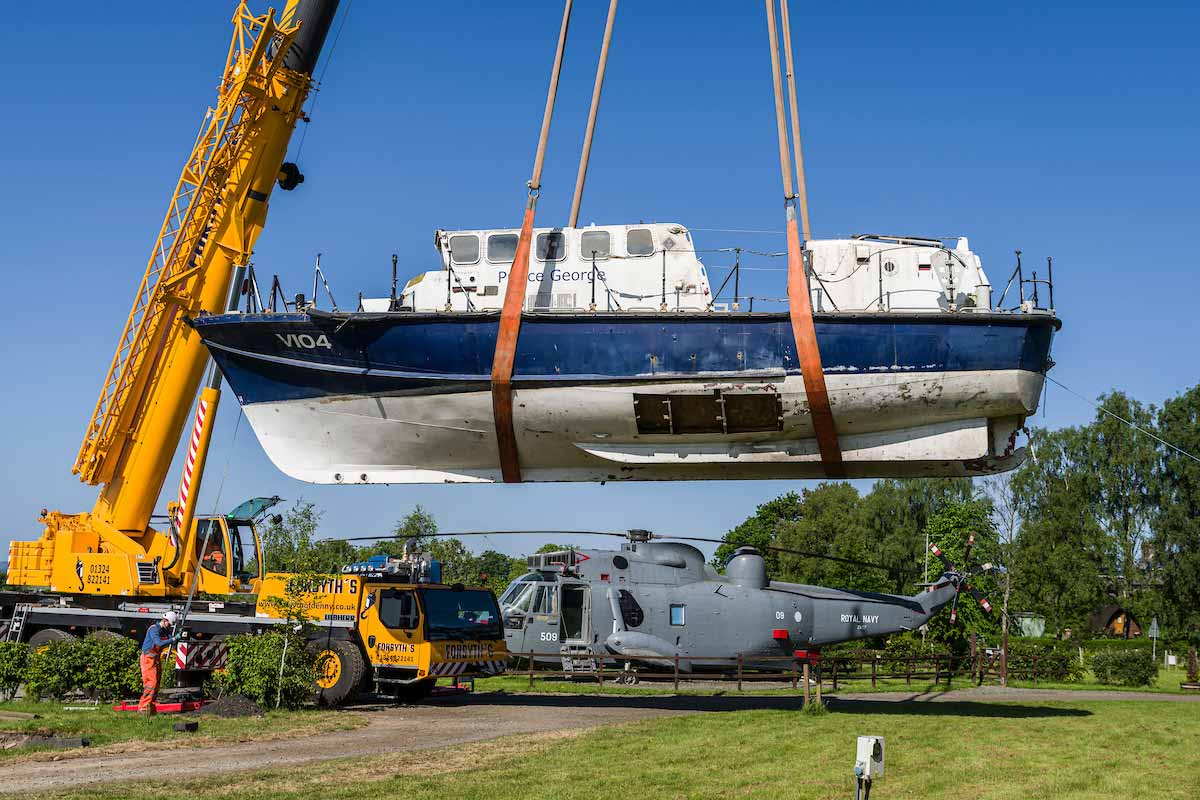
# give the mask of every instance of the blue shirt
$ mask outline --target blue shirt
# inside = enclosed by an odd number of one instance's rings
[[[142,646],[142,653],[147,654],[157,651],[177,641],[179,636],[165,636],[162,627],[160,623],[155,623],[149,627]]]

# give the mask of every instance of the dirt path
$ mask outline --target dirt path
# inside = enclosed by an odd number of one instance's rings
[[[9,764],[0,772],[0,794],[30,794],[99,783],[160,778],[177,773],[183,762],[192,770],[214,773],[267,769],[346,757],[432,749],[520,734],[572,731],[671,715],[762,709],[799,710],[803,699],[796,695],[657,696],[482,693],[471,697],[435,700],[422,705],[397,707],[361,706],[351,711],[368,716],[369,724],[355,730],[308,737],[191,748],[147,744],[141,752],[101,753],[56,761],[34,761]],[[951,703],[970,704],[974,714],[1021,715],[1088,713],[1060,708],[1023,706],[1019,703],[1142,700],[1169,702],[1200,702],[1200,697],[1136,692],[1073,691],[980,687],[933,694],[895,693],[841,694],[829,697],[831,705],[867,712],[898,713],[904,703],[938,703],[938,713],[959,713]]]
[[[30,794],[105,782],[161,778],[177,773],[182,765],[209,773],[270,768],[359,755],[371,755],[442,747],[517,734],[589,728],[675,713],[686,713],[685,709],[671,709],[668,704],[632,704],[579,703],[566,710],[556,703],[535,702],[477,702],[487,695],[465,700],[431,702],[427,705],[360,709],[371,720],[367,726],[355,730],[304,738],[238,743],[214,747],[164,748],[148,742],[142,752],[105,754],[52,761],[32,761],[5,765],[0,772],[0,794]]]

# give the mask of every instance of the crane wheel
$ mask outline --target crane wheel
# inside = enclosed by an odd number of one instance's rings
[[[48,628],[37,631],[33,634],[28,641],[30,649],[37,652],[41,652],[50,644],[54,642],[67,641],[71,641],[77,638],[75,635],[59,629]]]
[[[365,670],[364,658],[358,648],[350,642],[341,640],[311,642],[308,649],[314,658],[316,700],[319,704],[327,706],[337,706],[349,701],[356,695],[362,683]]]
[[[93,631],[89,634],[91,638],[109,640],[119,640],[128,638],[114,631],[106,629],[98,629]]]

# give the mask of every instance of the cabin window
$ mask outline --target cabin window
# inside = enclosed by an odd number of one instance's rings
[[[652,234],[650,229],[630,229],[627,234],[627,251],[630,256],[644,256],[653,254],[654,250]]]
[[[419,625],[419,613],[414,594],[411,590],[383,589],[380,594],[378,615],[381,623],[387,627],[392,629],[413,630]]]
[[[641,625],[644,621],[644,611],[630,592],[621,588],[618,597],[618,603],[622,619],[626,628],[635,628]]]
[[[450,237],[449,242],[452,264],[473,264],[479,261],[479,237],[474,235],[459,235]]]
[[[671,604],[669,609],[670,623],[671,626],[685,626],[685,610],[686,606],[682,604]]]
[[[224,545],[224,533],[217,520],[199,520],[196,527],[196,551],[202,567],[214,573],[224,576],[228,574],[227,561]]]
[[[565,257],[565,238],[562,232],[551,232],[538,235],[536,241],[536,258],[541,261],[562,261]]]
[[[585,261],[590,261],[593,257],[593,251],[595,259],[607,259],[610,254],[610,233],[606,231],[587,231],[581,234],[581,252],[580,257]]]
[[[518,239],[517,234],[497,234],[487,237],[487,259],[492,262],[510,262],[514,260]]]

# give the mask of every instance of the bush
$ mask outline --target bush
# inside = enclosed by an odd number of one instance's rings
[[[1079,659],[1077,650],[1074,644],[1049,637],[1009,638],[1008,669],[1017,677],[1024,679],[1033,679],[1035,675],[1038,680],[1069,682],[1082,680],[1087,668]]]
[[[25,678],[29,655],[29,649],[26,644],[15,642],[2,642],[0,646],[0,700],[12,699],[21,683],[25,682]]]
[[[271,631],[263,634],[232,637],[225,641],[228,648],[228,660],[226,668],[217,678],[218,685],[224,692],[243,695],[264,708],[274,708],[277,704],[290,710],[314,701],[314,664],[304,636],[296,632]],[[287,644],[286,662],[283,668],[282,688],[280,682],[280,666],[286,640]]]
[[[916,635],[900,635],[889,638],[886,644],[880,666],[885,673],[904,673],[906,669],[907,659],[913,659],[912,671],[917,672],[927,667],[920,662],[928,658],[931,665],[934,656],[945,657],[951,653],[948,646],[922,642]]]
[[[88,665],[88,648],[79,640],[51,641],[30,653],[26,674],[26,691],[33,698],[63,699],[73,691],[81,688]]]
[[[1083,642],[1084,651],[1089,657],[1103,651],[1124,651],[1150,649],[1150,642],[1144,638],[1127,639],[1119,638],[1097,638]]]
[[[110,636],[91,636],[81,642],[75,643],[87,652],[87,667],[77,687],[86,691],[92,698],[106,700],[139,695],[142,686],[139,661],[141,648],[130,638]]]
[[[1100,650],[1093,655],[1091,661],[1092,672],[1099,681],[1106,684],[1119,684],[1127,686],[1149,686],[1156,680],[1158,669],[1157,661],[1153,658],[1149,649],[1108,648]]]

